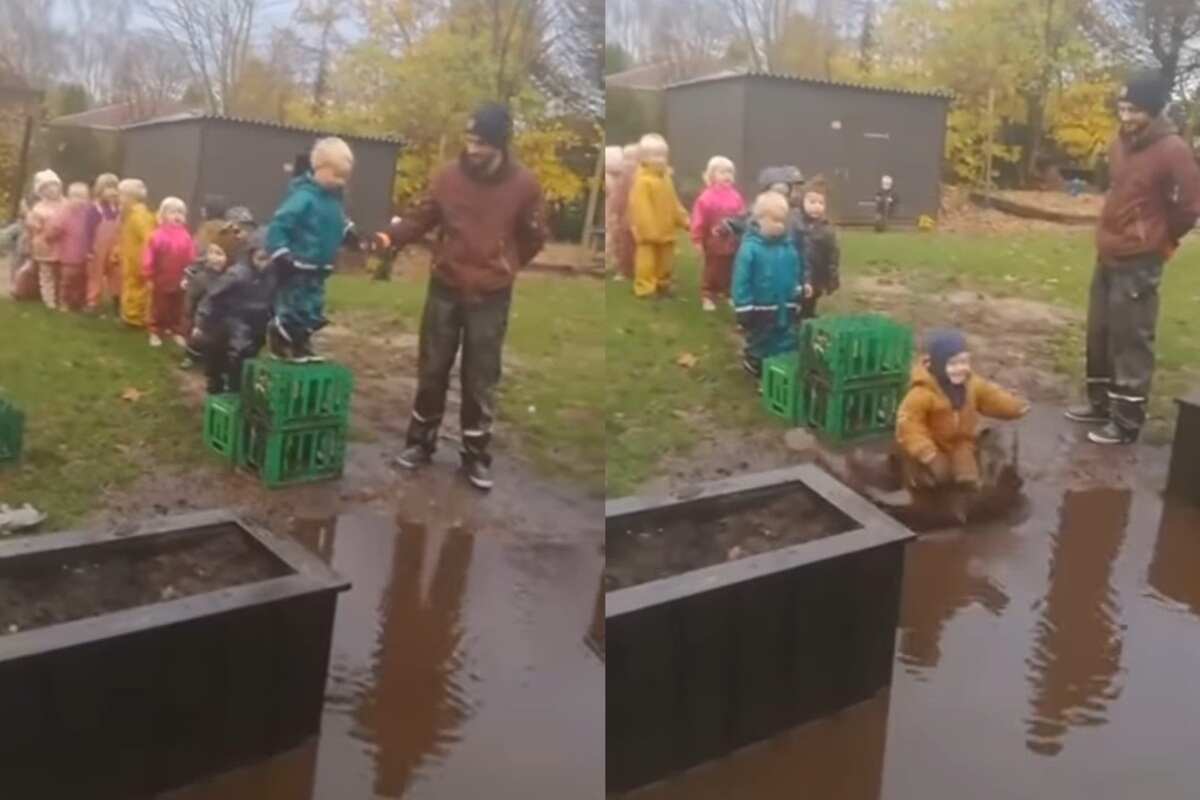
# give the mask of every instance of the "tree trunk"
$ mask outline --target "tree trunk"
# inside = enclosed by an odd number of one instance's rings
[[[1021,171],[1022,181],[1027,188],[1032,188],[1035,183],[1038,171],[1038,162],[1045,133],[1045,116],[1046,94],[1044,90],[1040,89],[1025,95],[1026,104],[1028,109],[1028,143],[1022,158]]]

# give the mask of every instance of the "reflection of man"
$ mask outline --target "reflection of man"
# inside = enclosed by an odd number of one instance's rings
[[[1027,660],[1031,693],[1027,747],[1046,756],[1058,753],[1069,726],[1103,723],[1106,703],[1116,698],[1120,688],[1114,685],[1120,666],[1122,640],[1110,575],[1124,539],[1132,494],[1126,490],[1105,489],[1068,493],[1064,499],[1050,565],[1050,586],[1041,604],[1042,614],[1037,624],[1031,655]]]
[[[1087,343],[1087,404],[1068,409],[1066,417],[1081,423],[1105,423],[1101,429],[1089,432],[1088,439],[1099,444],[1128,444],[1136,441],[1146,417],[1146,407],[1154,366],[1154,342],[1159,306],[1159,288],[1163,265],[1200,215],[1200,174],[1191,151],[1162,115],[1172,89],[1158,71],[1147,71],[1134,75],[1122,89],[1118,104],[1120,131],[1109,150],[1110,184],[1096,233],[1097,259],[1089,301]]]
[[[516,273],[540,252],[546,239],[542,191],[533,173],[512,161],[509,151],[513,123],[506,107],[489,103],[478,110],[468,125],[464,150],[457,161],[443,168],[433,178],[427,196],[381,238],[383,244],[400,248],[437,229],[432,274],[420,329],[418,386],[404,452],[396,459],[399,466],[412,470],[429,463],[436,448],[452,368],[461,345],[461,415],[463,468],[472,485],[487,491],[492,487],[490,446],[495,391],[501,375],[501,356]]]
[[[450,530],[441,541],[431,581],[425,582],[425,554],[428,535],[424,526],[403,526],[396,539],[391,579],[384,601],[373,692],[364,695],[355,717],[370,732],[376,745],[376,795],[393,798],[404,796],[424,758],[443,756],[469,713],[466,699],[458,695],[454,676],[461,666],[458,650],[462,639],[461,615],[474,538],[461,530]],[[428,593],[422,597],[422,587],[428,585]]]

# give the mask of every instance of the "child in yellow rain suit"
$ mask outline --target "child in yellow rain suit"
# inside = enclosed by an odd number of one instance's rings
[[[980,416],[1012,420],[1025,415],[1030,408],[1027,403],[992,383],[972,374],[966,340],[961,331],[940,329],[929,334],[925,362],[913,369],[911,386],[898,411],[896,436],[900,451],[904,483],[914,495],[948,487],[980,490],[980,470],[976,448]]]
[[[122,320],[131,327],[144,328],[149,320],[150,286],[142,273],[142,261],[143,253],[156,226],[156,216],[145,205],[147,191],[144,183],[136,179],[125,179],[118,184],[121,212],[121,219],[116,251],[116,256],[120,263],[122,280],[120,307]]]
[[[639,148],[641,162],[635,177],[629,200],[629,215],[635,246],[635,295],[639,297],[671,296],[672,267],[677,231],[689,229],[689,218],[678,198],[668,167],[669,147],[661,135],[648,134],[642,137]]]

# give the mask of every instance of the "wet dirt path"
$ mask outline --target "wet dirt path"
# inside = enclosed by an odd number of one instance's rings
[[[1194,677],[1200,673],[1200,510],[1162,502],[1167,451],[1148,447],[1113,452],[1082,442],[1082,432],[1059,418],[1056,408],[1040,407],[1021,425],[1021,450],[1029,505],[1008,522],[977,529],[923,535],[909,548],[892,688],[874,700],[628,797],[632,800],[716,800],[821,797],[855,800],[974,797],[1019,800],[1051,797],[1120,800],[1133,797],[1179,800],[1197,797],[1200,763],[1195,756],[1195,728],[1200,712]]]
[[[287,531],[354,584],[338,603],[324,718],[320,739],[280,757],[165,796],[171,800],[330,800],[570,797],[599,798],[603,790],[603,665],[584,645],[601,567],[599,502],[536,483],[519,464],[502,462],[494,495],[483,497],[455,475],[450,455],[421,475],[395,475],[383,465],[383,451],[359,445],[345,484],[359,487],[313,503],[329,487],[289,491],[291,517],[281,509],[266,509],[264,522]],[[332,515],[317,513],[321,507],[340,509]]]

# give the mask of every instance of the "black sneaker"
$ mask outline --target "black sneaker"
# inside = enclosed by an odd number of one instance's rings
[[[1138,431],[1125,429],[1110,421],[1100,430],[1088,432],[1087,437],[1093,443],[1105,445],[1126,445],[1135,443],[1138,438]]]
[[[479,460],[472,459],[464,461],[463,470],[469,482],[478,489],[485,491],[490,491],[493,487],[494,483],[491,474],[490,467]]]
[[[1069,407],[1065,412],[1065,417],[1070,420],[1075,422],[1087,424],[1106,423],[1110,421],[1110,415],[1108,411],[1090,404]]]
[[[395,465],[401,468],[409,470],[415,470],[432,463],[432,452],[427,447],[420,445],[410,445],[403,450],[393,461]]]

